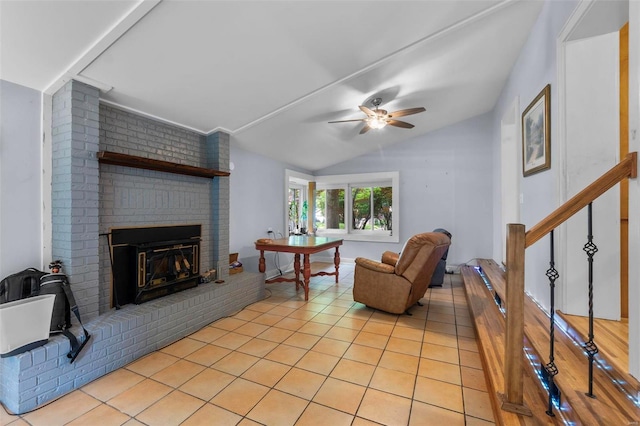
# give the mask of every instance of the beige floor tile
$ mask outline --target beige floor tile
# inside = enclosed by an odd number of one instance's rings
[[[352,426],[378,426],[381,424],[380,423],[369,421],[371,420],[364,419],[360,417],[355,417],[353,421]]]
[[[68,426],[84,426],[88,425],[113,426],[119,426],[131,418],[128,415],[124,414],[112,407],[105,404],[101,404],[95,408],[72,421],[72,422],[65,424]]]
[[[324,324],[333,326],[334,325],[342,318],[339,316],[321,313],[319,313],[310,320],[312,322]]]
[[[375,366],[343,358],[338,363],[330,374],[331,377],[353,383],[364,386],[368,385],[375,370]]]
[[[343,315],[346,317],[351,317],[366,320],[370,318],[374,311],[374,310],[366,307],[365,305],[357,303],[354,307],[350,308],[348,312]],[[352,297],[352,295],[349,296]]]
[[[265,301],[261,301],[247,306],[245,309],[251,310],[264,313],[276,307],[272,304]]]
[[[426,330],[423,338],[423,342],[427,343],[456,348],[458,348],[458,340],[456,336],[448,334],[444,334],[430,331]]]
[[[392,337],[421,342],[423,341],[424,330],[420,329],[405,327],[396,326],[393,331],[391,335]]]
[[[450,334],[456,336],[456,326],[453,324],[448,324],[439,322],[431,321],[427,321],[426,325],[425,330],[433,331],[433,332]]]
[[[425,323],[425,318],[415,318],[412,316],[402,316],[396,321],[396,326],[419,329],[424,331]]]
[[[267,394],[247,415],[248,418],[263,424],[267,425],[290,426],[294,425],[307,406],[308,401],[289,394],[272,389]]]
[[[352,414],[355,414],[367,388],[362,386],[328,377],[313,399],[313,401],[319,404]]]
[[[148,377],[176,362],[180,359],[177,357],[160,352],[154,352],[126,366],[125,368],[138,374]]]
[[[348,342],[353,342],[359,333],[359,331],[351,329],[339,327],[334,326],[329,329],[324,336],[325,337]]]
[[[178,387],[202,371],[205,367],[199,364],[184,360],[180,360],[150,377],[152,379],[175,388]]]
[[[296,363],[296,367],[328,376],[339,360],[340,358],[334,356],[311,351],[309,351]]]
[[[364,327],[367,322],[367,320],[360,319],[351,317],[343,317],[335,323],[335,326],[340,327],[347,328],[355,330],[360,330]]]
[[[268,312],[269,314],[274,315],[278,315],[284,317],[285,317],[296,311],[297,308],[287,307],[280,305],[278,305]]]
[[[354,418],[353,416],[312,402],[307,407],[296,423],[296,426],[324,426],[328,425],[335,426],[350,426]]]
[[[372,347],[380,349],[384,349],[389,339],[389,336],[382,335],[361,331],[353,342],[354,343],[360,345]]]
[[[422,348],[421,357],[446,362],[457,364],[459,361],[458,349],[454,348],[435,344],[423,343]]]
[[[482,369],[482,365],[480,357],[478,353],[464,350],[459,350],[460,360],[460,365],[464,366],[478,369]]]
[[[237,318],[231,317],[226,317],[216,321],[211,324],[211,326],[228,331],[232,331],[245,324],[246,324],[246,321]]]
[[[21,420],[20,416],[18,415],[10,414],[6,411],[5,407],[1,404],[0,405],[0,425],[4,426],[18,421]]]
[[[268,392],[269,388],[265,386],[239,378],[238,378],[215,396],[210,402],[213,404],[243,416],[247,414]]]
[[[284,329],[276,328],[272,327],[267,330],[259,335],[258,337],[262,339],[267,340],[278,343],[282,343],[294,333],[293,331]]]
[[[465,337],[473,339],[475,339],[475,332],[473,328],[471,327],[461,325],[457,325],[456,328],[458,337]]]
[[[345,353],[342,358],[344,358],[369,364],[373,365],[377,365],[382,355],[383,351],[382,349],[374,348],[366,346],[360,345],[353,343]]]
[[[234,332],[230,332],[210,343],[211,344],[229,349],[234,350],[238,348],[253,338],[247,335],[239,334]]]
[[[302,300],[288,300],[282,303],[281,302],[281,306],[289,308],[299,309],[300,307],[304,306],[306,302]]]
[[[327,303],[318,303],[314,301],[315,302],[309,302],[299,308],[299,310],[305,310],[318,313],[320,312],[327,307]]]
[[[488,393],[469,388],[463,388],[463,394],[465,414],[474,417],[489,421],[495,421]]]
[[[230,349],[225,348],[211,344],[207,345],[185,357],[184,359],[207,367],[218,361],[230,353],[232,353]]]
[[[218,328],[208,326],[188,336],[192,339],[207,343],[209,343],[221,337],[229,331]]]
[[[460,349],[472,352],[474,352],[478,353],[479,351],[477,342],[475,339],[463,337],[458,337],[457,342],[458,340],[458,345]]]
[[[393,352],[385,351],[380,359],[379,366],[385,368],[415,375],[418,368],[420,357]]]
[[[465,426],[465,418],[463,414],[432,405],[423,403],[418,401],[413,401],[410,419],[409,426],[422,426],[426,424],[454,426]]]
[[[287,345],[281,344],[271,351],[265,358],[274,361],[289,365],[293,365],[297,363],[307,352],[307,350]]]
[[[460,366],[456,364],[447,363],[426,358],[421,358],[418,371],[419,376],[425,377],[446,382],[457,385],[461,385],[462,383],[461,379]]]
[[[236,426],[242,419],[242,417],[236,414],[217,406],[208,403],[204,405],[180,425],[183,426],[211,426],[215,418],[215,425],[220,426]]]
[[[387,313],[382,311],[379,311],[375,310],[369,319],[371,321],[375,321],[382,322],[395,325],[399,317],[399,315]]]
[[[307,321],[288,317],[286,317],[274,325],[274,327],[280,328],[288,330],[295,331],[294,332],[298,330],[307,323]]]
[[[430,312],[427,317],[428,322],[429,321],[433,321],[451,324],[456,324],[456,319],[455,315],[445,314],[440,313],[436,312]]]
[[[170,387],[150,379],[146,379],[133,387],[111,399],[107,403],[122,412],[131,416],[135,416],[168,394],[173,390]]]
[[[237,377],[214,369],[208,368],[189,380],[178,389],[186,393],[206,401],[210,400],[212,398],[234,380]]]
[[[370,382],[369,387],[375,389],[404,397],[411,398],[413,394],[415,382],[415,375],[379,367],[377,367]]]
[[[452,308],[451,303],[442,303],[441,301],[439,305],[436,301],[435,305],[432,301],[429,306],[429,311],[435,313],[439,313],[451,315],[455,315],[455,311],[453,307]]]
[[[416,356],[420,356],[421,351],[422,347],[422,343],[415,341],[391,337],[388,342],[385,350],[388,351],[406,354]]]
[[[283,342],[284,344],[305,349],[310,349],[320,340],[320,336],[298,332],[296,332],[289,337]]]
[[[496,424],[493,422],[488,421],[469,416],[465,416],[466,424],[466,426],[491,426]]]
[[[267,313],[264,314],[252,320],[252,322],[261,324],[269,326],[272,326],[283,319],[284,317],[279,315],[275,315]]]
[[[135,417],[140,421],[150,426],[166,426],[179,425],[204,405],[203,401],[192,396],[176,390],[161,399]]]
[[[178,358],[183,358],[201,348],[206,344],[198,340],[192,339],[187,337],[180,340],[160,350],[160,352],[177,357]]]
[[[235,329],[234,332],[240,334],[249,336],[254,337],[260,334],[269,328],[269,326],[257,323],[249,322]]]
[[[84,392],[103,402],[108,400],[130,388],[145,379],[146,377],[125,369],[119,369],[101,378],[82,387],[83,392]],[[0,424],[6,424],[0,420]]]
[[[321,313],[326,314],[341,316],[341,317],[345,315],[349,310],[349,306],[339,306],[337,300],[334,300],[331,304],[321,311]]]
[[[357,412],[357,416],[369,420],[386,425],[406,425],[408,424],[411,407],[411,399],[406,398],[372,389],[368,389]]]
[[[316,335],[321,337],[325,335],[332,327],[331,325],[316,323],[312,321],[308,322],[297,331],[301,333]]]
[[[39,409],[23,415],[22,419],[34,426],[50,426],[63,425],[74,420],[95,408],[101,404],[101,402],[79,390],[76,390],[44,406]]]
[[[344,354],[349,347],[351,343],[324,337],[315,344],[311,350],[314,351],[340,357]]]
[[[236,376],[240,376],[260,359],[260,358],[237,352],[233,352],[228,355],[210,367]]]
[[[371,321],[367,321],[365,325],[363,326],[361,331],[377,334],[385,335],[390,336],[394,329],[394,325],[382,322]]]
[[[463,409],[462,390],[461,386],[427,378],[418,376],[416,380],[414,395],[414,399],[423,402],[458,412],[463,413]]]
[[[304,322],[308,321],[314,317],[317,313],[317,312],[310,311],[308,310],[299,309],[294,312],[287,317],[289,318],[296,319],[306,321]]]
[[[310,401],[325,381],[326,376],[300,369],[296,368],[292,368],[277,384],[274,388],[299,397]]]
[[[471,388],[480,391],[487,392],[487,384],[484,372],[482,370],[464,366],[461,366],[462,385],[467,388]]]
[[[248,380],[270,387],[274,386],[291,368],[290,366],[268,360],[261,359],[243,373],[241,377]]]
[[[132,418],[123,424],[123,426],[147,426],[145,425],[134,418]]]
[[[248,309],[243,309],[243,310],[234,315],[233,318],[246,321],[251,321],[261,315],[263,314],[260,312]]]
[[[257,338],[255,338],[246,343],[237,349],[237,351],[258,357],[264,357],[276,347],[279,345],[277,343]]]

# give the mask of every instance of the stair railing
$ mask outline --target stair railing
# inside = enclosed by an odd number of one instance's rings
[[[591,218],[591,203],[600,196],[624,179],[637,177],[637,152],[628,154],[624,159],[525,233],[525,226],[521,224],[507,224],[506,262],[507,270],[506,302],[507,306],[506,317],[505,376],[505,390],[502,407],[504,410],[526,415],[530,415],[530,410],[524,405],[523,379],[524,363],[523,350],[524,328],[524,281],[525,249],[531,246],[545,236],[551,233],[550,267],[547,273],[552,293],[551,300],[554,304],[553,288],[559,276],[554,266],[553,241],[553,230],[585,207],[589,207],[588,241],[584,249],[588,256],[589,266],[589,305],[590,315],[589,340],[584,347],[590,361],[588,396],[593,396],[592,387],[593,356],[598,352],[593,339],[592,268],[593,256],[597,250],[592,241]],[[550,354],[549,361],[544,368],[552,386],[553,378],[558,372],[554,362],[553,345],[554,334],[553,311],[556,306],[552,306],[550,330]],[[549,407],[546,414],[553,415],[552,393],[550,385],[549,394]]]

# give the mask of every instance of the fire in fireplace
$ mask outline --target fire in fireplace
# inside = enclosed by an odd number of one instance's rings
[[[117,307],[129,303],[138,304],[179,291],[197,286],[199,279],[201,225],[183,225],[181,226],[161,226],[137,228],[115,228],[110,231],[113,264],[112,271],[113,282],[112,289],[112,305]]]

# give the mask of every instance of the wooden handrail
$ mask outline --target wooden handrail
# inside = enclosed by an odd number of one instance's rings
[[[637,178],[637,152],[628,153],[624,159],[592,183],[526,232],[525,237],[525,248],[529,247],[539,240],[597,198],[625,178]]]

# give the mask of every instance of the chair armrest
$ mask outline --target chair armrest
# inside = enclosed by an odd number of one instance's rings
[[[387,251],[385,251],[382,255],[382,260],[381,258],[382,263],[384,263],[395,267],[399,258],[399,254],[395,252]]]
[[[354,259],[356,264],[369,270],[383,273],[394,274],[395,272],[395,266],[390,265],[383,263],[360,257]]]

